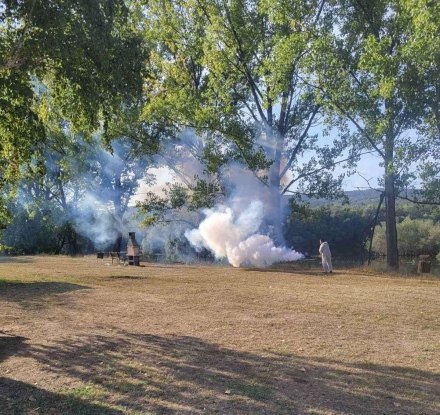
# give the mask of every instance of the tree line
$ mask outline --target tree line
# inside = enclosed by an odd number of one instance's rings
[[[70,221],[66,221],[60,206],[56,207],[56,202],[36,198],[28,193],[28,203],[11,201],[9,206],[14,218],[3,232],[0,240],[5,252],[19,254],[65,254],[74,255],[88,253],[93,253],[97,250],[110,251],[119,250],[115,243],[121,239],[120,229],[127,231],[137,228],[127,215],[123,218],[122,228],[110,211],[97,212],[89,210],[86,218],[72,215]],[[367,262],[370,240],[373,234],[372,249],[373,258],[379,255],[386,255],[385,214],[382,210],[375,222],[375,217],[377,206],[370,204],[360,206],[339,204],[327,204],[315,207],[290,199],[283,225],[283,233],[287,245],[308,256],[316,256],[318,251],[318,240],[323,237],[330,242],[332,253],[335,257]],[[433,258],[440,253],[440,207],[398,203],[396,209],[399,255],[408,256],[429,255]],[[140,233],[146,237],[143,246],[144,254],[155,260],[159,258],[169,261],[181,261],[195,257],[213,260],[208,252],[198,254],[182,236],[187,227],[185,223],[175,222],[173,228],[156,226]],[[100,229],[103,222],[105,227],[103,234],[109,236],[100,240],[87,229]],[[194,214],[184,216],[196,225],[198,218]],[[86,227],[80,226],[83,221]]]
[[[284,230],[287,243],[293,246],[301,252],[311,255],[317,255],[319,239],[323,237],[331,244],[332,254],[340,258],[353,258],[367,260],[371,237],[373,237],[372,246],[373,256],[386,255],[385,212],[381,211],[376,222],[375,218],[377,206],[369,204],[362,206],[338,205],[329,205],[316,207],[304,206],[291,201],[291,205],[284,224]],[[423,254],[430,255],[433,259],[440,251],[440,209],[436,206],[423,206],[405,203],[398,203],[396,209],[399,255],[416,256]]]
[[[335,198],[342,195],[343,178],[355,171],[357,162],[367,152],[379,156],[383,190],[385,238],[388,266],[398,268],[398,224],[395,199],[402,191],[417,182],[416,203],[439,204],[440,62],[440,5],[429,0],[289,0],[285,1],[159,0],[113,0],[109,1],[61,0],[52,3],[42,0],[0,1],[0,160],[1,220],[4,227],[18,215],[11,198],[21,192],[44,222],[48,212],[62,211],[60,246],[82,244],[73,236],[80,221],[78,213],[92,202],[95,225],[106,211],[115,223],[115,245],[121,240],[122,218],[139,179],[149,168],[166,166],[174,172],[176,179],[161,196],[151,192],[137,205],[147,224],[168,220],[173,211],[192,211],[218,203],[229,196],[231,169],[239,166],[263,185],[267,228],[272,230],[278,244],[286,243],[281,214],[282,195]],[[99,148],[111,156],[121,144],[127,150],[120,169],[108,170],[93,149]],[[335,176],[335,166],[342,166],[345,173]],[[110,197],[104,190],[110,188],[119,195]],[[184,139],[189,130],[197,139]],[[98,195],[93,202],[88,201],[90,193]],[[198,163],[196,174],[191,170]]]

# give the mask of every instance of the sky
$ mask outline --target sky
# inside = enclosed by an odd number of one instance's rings
[[[383,167],[378,166],[381,160],[381,157],[370,154],[362,156],[362,159],[358,162],[357,173],[354,174],[345,178],[343,184],[344,191],[361,190],[371,187],[375,188],[378,187],[378,180],[383,174]],[[344,172],[343,168],[338,166],[335,170],[335,174],[340,174]]]
[[[361,190],[371,187],[379,187],[377,180],[383,173],[383,168],[379,166],[381,158],[375,155],[367,154],[359,161],[357,170],[360,174],[357,173],[344,179],[343,186],[344,191]],[[134,205],[136,201],[141,201],[147,192],[152,191],[158,194],[162,194],[162,190],[166,183],[174,181],[171,171],[164,167],[162,168],[155,168],[150,170],[151,173],[156,175],[157,179],[156,184],[149,186],[140,181],[140,187],[137,193],[131,200],[130,205]],[[335,175],[338,175],[344,172],[344,169],[340,166],[336,166]],[[369,184],[366,180],[365,179],[369,180]]]
[[[356,173],[344,178],[342,187],[344,191],[363,190],[371,188],[379,188],[378,180],[383,176],[384,168],[380,166],[382,158],[375,154],[363,154],[357,165]],[[166,183],[174,180],[171,171],[164,167],[163,168],[151,169],[151,173],[155,174],[157,178],[156,183],[151,186],[141,183],[138,192],[133,198],[130,204],[134,205],[135,201],[142,200],[144,196],[149,190],[162,195],[162,190]],[[327,143],[330,137],[323,137],[322,130],[322,125],[318,124],[310,134],[318,134],[318,145],[321,140],[324,146],[324,139]],[[342,164],[337,165],[334,172],[335,177],[346,172]],[[200,175],[199,171],[202,167],[199,165],[194,172]],[[189,159],[184,162],[190,167],[192,162]],[[305,161],[310,157],[310,154],[306,154]],[[347,155],[338,158],[343,160]]]

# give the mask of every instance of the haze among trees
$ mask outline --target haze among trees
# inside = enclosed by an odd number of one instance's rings
[[[5,228],[3,245],[12,246],[12,232],[38,218],[42,237],[32,244],[44,252],[44,233],[55,239],[53,252],[81,253],[91,249],[91,236],[82,231],[78,218],[93,193],[95,206],[90,221],[95,227],[105,214],[116,224],[113,243],[119,251],[123,216],[142,176],[154,182],[147,169],[167,165],[177,174],[164,195],[149,193],[137,208],[148,224],[166,219],[170,211],[198,210],[225,201],[230,193],[228,178],[237,167],[250,173],[266,190],[262,196],[266,217],[264,232],[271,228],[276,242],[301,246],[304,241],[292,239],[291,226],[305,211],[300,198],[306,196],[332,199],[343,196],[343,179],[356,171],[356,162],[368,151],[381,156],[383,198],[386,212],[378,223],[383,224],[388,266],[397,270],[399,232],[407,238],[416,231],[412,219],[400,220],[396,213],[396,199],[406,188],[418,188],[411,198],[418,203],[439,204],[440,162],[440,4],[426,0],[290,0],[284,1],[114,0],[109,1],[61,0],[50,2],[40,0],[0,1],[0,158],[1,222]],[[338,219],[346,218],[357,230],[371,217],[364,212],[337,210]],[[282,195],[295,196],[283,233]],[[194,175],[181,160],[188,153],[202,166]],[[315,214],[310,214],[305,222],[323,225]],[[334,176],[335,165],[344,168],[343,175]],[[197,138],[193,141],[182,138],[189,132]],[[110,159],[120,164],[106,168]],[[360,247],[366,241],[359,236]]]

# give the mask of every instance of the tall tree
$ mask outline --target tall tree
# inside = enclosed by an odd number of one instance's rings
[[[113,245],[113,251],[117,252],[121,251],[123,235],[123,217],[127,210],[131,198],[138,188],[140,179],[146,178],[145,172],[148,161],[146,157],[138,154],[133,150],[132,141],[123,138],[112,142],[111,152],[103,150],[97,151],[90,161],[92,164],[89,190],[94,196],[96,201],[105,206],[113,219],[116,234]]]
[[[145,52],[142,40],[136,31],[136,24],[124,0],[58,0],[52,1],[40,0],[0,1],[0,100],[1,104],[0,121],[0,191],[6,183],[18,182],[21,163],[28,162],[44,148],[45,131],[36,108],[41,95],[39,80],[45,83],[45,92],[54,105],[58,106],[64,117],[70,121],[71,127],[90,132],[102,125],[106,127],[111,116],[123,100],[128,100],[139,92],[142,84]]]
[[[402,0],[403,11],[408,15],[408,24],[405,31],[412,33],[403,48],[407,58],[412,61],[422,83],[423,92],[420,96],[423,102],[423,121],[418,127],[418,133],[424,137],[424,143],[427,150],[427,156],[422,158],[419,168],[422,187],[418,193],[416,202],[440,203],[440,3],[427,0]]]
[[[341,177],[334,180],[330,173],[335,157],[341,154],[344,144],[342,140],[319,147],[312,131],[320,116],[320,105],[314,101],[313,92],[301,79],[303,57],[307,54],[311,38],[326,27],[320,19],[327,2],[318,0],[305,2],[291,1],[273,2],[265,0],[245,1],[241,0],[175,1],[148,1],[148,38],[157,40],[149,63],[154,70],[147,87],[149,99],[143,113],[148,121],[159,120],[165,125],[178,131],[192,126],[205,141],[203,158],[207,173],[217,175],[222,166],[231,161],[238,161],[254,172],[256,177],[267,186],[269,196],[266,202],[267,216],[275,230],[276,239],[282,240],[280,213],[281,195],[292,190],[297,184],[299,192],[321,194],[338,193]],[[307,152],[311,152],[308,161],[302,164],[299,159]]]
[[[353,136],[355,144],[373,151],[379,155],[384,172],[382,183],[385,189],[387,258],[388,267],[398,269],[398,256],[395,205],[396,196],[413,176],[410,170],[411,164],[417,161],[426,149],[419,135],[413,133],[423,115],[423,83],[414,61],[407,53],[406,45],[412,34],[409,28],[410,16],[403,7],[401,0],[338,0],[332,12],[334,30],[326,36],[315,40],[309,62],[311,69],[310,82],[314,84],[319,102],[337,117],[341,117],[349,121],[354,132]]]
[[[123,224],[123,219],[132,197],[136,192],[139,186],[139,180],[143,179],[146,184],[154,181],[154,177],[147,172],[147,168],[152,162],[152,156],[158,152],[160,147],[160,142],[162,138],[161,130],[141,119],[142,102],[136,104],[123,105],[108,125],[106,135],[102,138],[107,145],[106,149],[99,149],[91,159],[92,165],[92,174],[90,178],[90,189],[101,204],[107,206],[109,213],[114,221],[116,233],[113,249],[116,253],[121,251]]]
[[[47,138],[42,157],[34,158],[26,168],[22,168],[21,176],[15,200],[9,202],[8,207],[12,213],[12,219],[2,236],[3,243],[11,247],[18,252],[31,253],[56,253],[76,254],[84,252],[87,240],[81,233],[77,226],[76,220],[86,187],[85,176],[89,169],[87,154],[93,149],[80,133],[72,134],[69,129],[69,124],[64,120],[57,119],[52,112],[51,120],[46,122],[46,134]]]

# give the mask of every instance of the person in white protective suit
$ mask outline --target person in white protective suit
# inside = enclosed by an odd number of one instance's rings
[[[331,253],[329,245],[323,238],[319,241],[320,243],[319,252],[321,256],[322,260],[323,272],[326,273],[330,272],[331,274],[333,271],[331,257]]]

